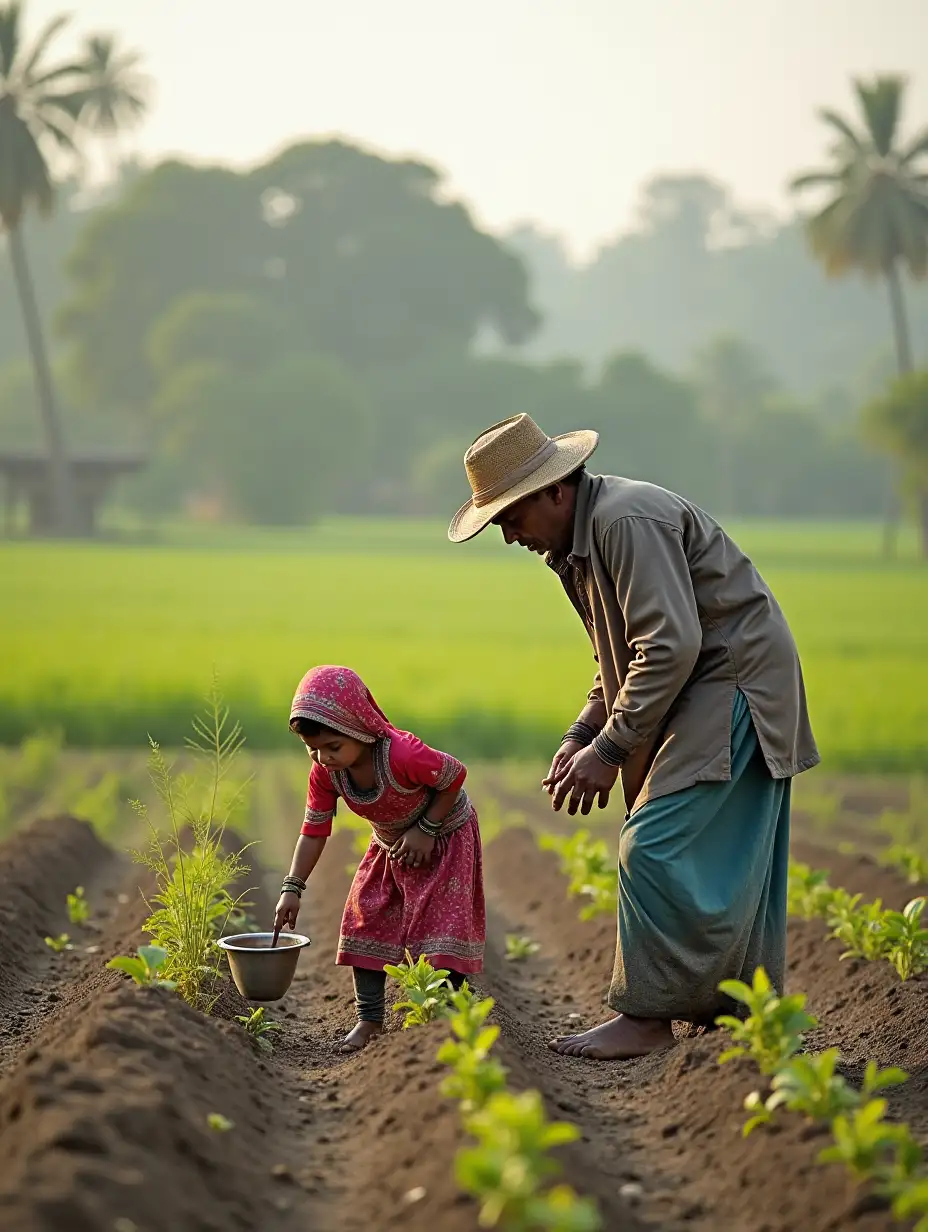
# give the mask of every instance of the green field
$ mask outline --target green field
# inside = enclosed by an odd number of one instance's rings
[[[360,671],[393,720],[468,757],[511,758],[546,755],[580,707],[593,672],[590,644],[556,580],[537,558],[502,546],[491,533],[461,548],[446,544],[442,525],[335,520],[305,532],[175,530],[158,541],[75,545],[9,542],[0,546],[0,741],[10,743],[33,731],[59,727],[72,745],[142,745],[148,732],[166,744],[180,740],[215,667],[253,748],[287,744],[288,701],[302,672],[319,662],[343,662]],[[802,654],[816,733],[828,765],[845,770],[928,769],[928,570],[916,560],[914,539],[905,539],[898,563],[881,564],[876,526],[751,525],[735,526],[735,535],[766,575],[792,623]]]

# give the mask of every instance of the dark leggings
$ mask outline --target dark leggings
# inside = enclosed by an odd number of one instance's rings
[[[386,972],[353,967],[355,998],[358,1020],[382,1024],[385,1017],[385,996]],[[462,973],[449,971],[448,980],[455,989],[459,989],[466,978]]]

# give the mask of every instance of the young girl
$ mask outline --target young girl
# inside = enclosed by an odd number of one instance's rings
[[[385,965],[402,963],[407,948],[415,959],[422,953],[434,966],[451,970],[450,981],[459,987],[465,976],[481,971],[485,937],[481,844],[476,813],[462,786],[467,769],[453,757],[424,745],[415,735],[392,727],[357,674],[345,667],[315,667],[301,681],[291,707],[290,726],[306,746],[312,760],[304,822],[276,910],[275,925],[295,928],[302,892],[330,834],[339,796],[353,813],[371,822],[372,841],[356,872],[343,915],[336,962],[353,968],[358,1023],[346,1037],[344,1048],[358,1051],[382,1031],[385,1011]]]

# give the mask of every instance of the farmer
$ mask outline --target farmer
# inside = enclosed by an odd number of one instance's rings
[[[505,539],[546,557],[588,631],[599,668],[583,709],[563,738],[542,786],[572,814],[606,806],[620,772],[627,814],[619,836],[618,926],[616,955],[608,1002],[616,1015],[591,1030],[550,1043],[555,1051],[571,1056],[610,1060],[640,1056],[673,1044],[672,1020],[706,1025],[723,1007],[717,984],[728,977],[749,980],[759,965],[782,990],[785,961],[790,778],[820,761],[809,723],[799,656],[782,611],[751,561],[710,516],[688,501],[653,484],[587,473],[584,465],[598,444],[598,433],[579,430],[551,439],[524,413],[488,428],[467,451],[464,464],[473,495],[450,522],[449,539],[463,543],[494,523]]]
[[[305,815],[288,876],[284,878],[274,926],[295,928],[302,894],[330,835],[338,801],[371,824],[371,842],[355,874],[343,915],[336,963],[353,968],[357,1023],[343,1041],[342,1052],[357,1052],[384,1030],[386,965],[402,963],[407,950],[450,972],[449,981],[456,987],[481,969],[486,931],[480,835],[476,812],[463,786],[467,771],[464,764],[390,724],[359,675],[344,666],[319,666],[307,673],[299,684],[290,710],[290,725],[311,758]]]

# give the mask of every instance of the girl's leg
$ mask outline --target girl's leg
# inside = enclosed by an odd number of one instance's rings
[[[385,1013],[385,995],[386,973],[382,971],[370,970],[358,967],[352,967],[358,1023],[345,1039],[343,1048],[348,1051],[358,1051],[366,1046],[373,1037],[382,1033]]]

